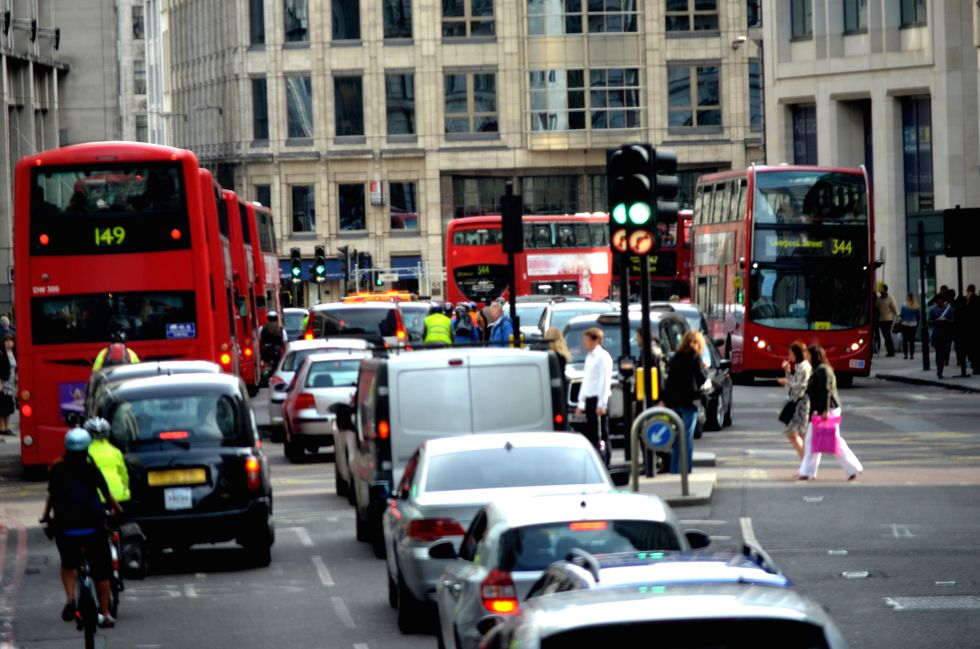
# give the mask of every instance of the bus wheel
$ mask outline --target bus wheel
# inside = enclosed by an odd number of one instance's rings
[[[843,374],[837,377],[837,382],[839,386],[845,388],[849,388],[853,386],[854,375],[849,374]]]

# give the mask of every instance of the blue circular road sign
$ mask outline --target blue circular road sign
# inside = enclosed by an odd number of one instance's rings
[[[657,451],[662,451],[670,449],[673,445],[675,434],[675,428],[669,420],[656,418],[646,428],[644,432],[643,439],[644,443],[652,450]]]

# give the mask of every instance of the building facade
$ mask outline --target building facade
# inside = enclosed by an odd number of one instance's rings
[[[57,146],[59,139],[59,106],[60,84],[68,69],[59,52],[62,34],[56,5],[53,0],[12,0],[0,14],[0,73],[3,77],[0,91],[5,109],[0,116],[0,233],[0,266],[4,270],[0,280],[0,313],[11,313],[12,307],[13,256],[13,220],[14,204],[12,188],[14,168],[20,158],[36,151]]]
[[[924,223],[926,294],[931,298],[938,285],[946,284],[959,290],[956,261],[943,256],[942,210],[958,206],[980,208],[980,131],[978,127],[978,66],[974,40],[975,3],[924,0],[767,0],[765,7],[767,151],[771,163],[779,162],[868,167],[874,190],[876,257],[885,261],[878,275],[900,300],[908,290],[919,294],[920,262],[917,224]],[[975,258],[963,258],[964,285],[980,279],[980,262]]]
[[[445,226],[452,217],[495,212],[506,181],[513,180],[529,214],[605,211],[605,150],[627,142],[648,142],[678,151],[683,196],[690,200],[696,175],[763,159],[763,136],[760,40],[749,29],[758,22],[758,3],[735,0],[662,2],[571,3],[558,0],[495,2],[488,0],[331,0],[238,0],[220,3],[162,0],[163,50],[168,63],[165,98],[170,143],[194,150],[224,183],[249,199],[270,205],[276,214],[282,258],[295,246],[308,261],[316,245],[326,246],[334,277],[342,275],[338,248],[374,270],[359,278],[362,287],[380,270],[399,275],[397,284],[441,296]],[[326,284],[326,293],[299,291],[299,302],[337,299],[347,287],[339,280]]]

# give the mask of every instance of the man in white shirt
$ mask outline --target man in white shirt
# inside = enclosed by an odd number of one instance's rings
[[[593,327],[583,331],[583,347],[587,353],[585,361],[583,381],[579,393],[576,413],[580,418],[584,413],[586,420],[585,435],[599,451],[608,466],[611,452],[608,435],[607,403],[611,393],[612,370],[613,366],[611,355],[602,347],[604,332],[601,328]]]

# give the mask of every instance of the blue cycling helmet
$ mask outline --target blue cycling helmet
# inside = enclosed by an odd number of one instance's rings
[[[92,439],[90,434],[82,428],[77,427],[68,431],[65,436],[65,450],[71,452],[86,452],[91,444]]]

